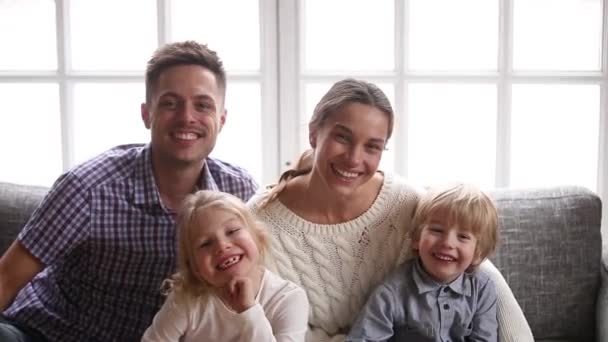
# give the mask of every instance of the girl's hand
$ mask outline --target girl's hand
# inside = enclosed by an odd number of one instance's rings
[[[255,305],[255,292],[254,285],[252,279],[245,277],[235,277],[227,284],[226,289],[227,295],[226,297],[227,303],[232,309],[238,313],[240,313],[246,310]]]

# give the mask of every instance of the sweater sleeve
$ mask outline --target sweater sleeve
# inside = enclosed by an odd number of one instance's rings
[[[499,329],[499,342],[534,342],[532,332],[522,311],[506,281],[497,268],[492,264],[490,260],[485,260],[480,266],[481,269],[488,273],[495,285],[498,298],[497,312]]]
[[[188,326],[188,319],[186,310],[184,308],[180,308],[173,293],[171,293],[161,308],[154,317],[152,325],[146,330],[142,338],[141,342],[178,342],[185,333]]]
[[[242,341],[267,342],[304,342],[307,328],[309,305],[305,292],[300,288],[296,288],[280,295],[273,307],[272,313],[268,317],[259,303],[238,315],[243,321]]]

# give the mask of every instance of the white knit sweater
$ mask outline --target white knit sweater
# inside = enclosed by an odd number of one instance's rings
[[[412,224],[412,217],[418,198],[418,191],[397,176],[386,173],[381,190],[371,207],[360,216],[350,221],[332,225],[316,224],[299,217],[276,199],[264,208],[258,207],[267,193],[256,194],[248,203],[255,216],[268,227],[271,237],[271,251],[267,266],[285,278],[296,283],[306,290],[311,308],[309,323],[311,330],[307,336],[307,341],[342,341],[373,288],[404,260],[408,245],[404,237]],[[500,310],[501,302],[510,304],[510,309],[517,308],[506,313],[511,325],[514,318],[517,326],[524,324],[529,332],[527,323],[507,285],[507,294],[499,292],[499,316],[505,313]],[[521,339],[522,335],[506,333],[514,338],[505,338],[505,332],[501,324],[501,341],[534,341],[530,338]]]

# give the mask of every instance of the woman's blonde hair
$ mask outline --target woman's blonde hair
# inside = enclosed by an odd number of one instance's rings
[[[474,185],[463,183],[455,183],[435,188],[422,195],[414,214],[413,221],[413,229],[408,232],[408,239],[411,246],[410,250],[412,255],[417,255],[417,251],[413,249],[415,242],[419,241],[422,231],[434,217],[439,216],[447,219],[448,225],[456,224],[461,227],[471,231],[477,239],[475,256],[481,262],[495,251],[498,241],[498,217],[497,210],[492,200],[482,191]],[[467,271],[472,271],[479,265],[471,265]]]
[[[165,292],[173,291],[177,294],[195,297],[207,294],[211,286],[199,276],[194,263],[194,252],[192,243],[198,223],[197,216],[210,209],[224,210],[237,216],[251,233],[260,255],[259,263],[262,264],[268,247],[268,239],[265,230],[260,222],[256,221],[242,200],[230,194],[218,191],[202,190],[185,197],[178,212],[177,223],[177,271],[164,283]]]
[[[392,134],[394,123],[394,112],[390,102],[382,90],[374,84],[361,80],[357,80],[352,78],[348,78],[335,83],[321,99],[314,109],[313,114],[309,122],[309,139],[326,123],[326,121],[330,118],[344,106],[353,103],[359,103],[375,107],[387,115],[388,119],[388,132],[385,143],[387,143]],[[281,175],[277,184],[266,195],[261,207],[265,206],[277,198],[280,193],[285,187],[289,180],[301,175],[309,173],[312,169],[314,150],[310,149],[303,152],[294,164],[292,169],[286,171]]]

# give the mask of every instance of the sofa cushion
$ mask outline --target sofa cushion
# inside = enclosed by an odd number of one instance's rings
[[[0,256],[10,245],[15,239],[18,233],[34,210],[40,202],[45,194],[47,193],[48,189],[43,187],[20,185],[0,182]]]
[[[602,249],[601,234],[601,201],[593,192],[580,187],[557,187],[552,188],[517,190],[496,190],[492,194],[499,211],[501,240],[496,254],[491,258],[508,282],[526,317],[537,340],[562,340],[593,341],[595,337],[595,305],[600,285],[600,269]]]

